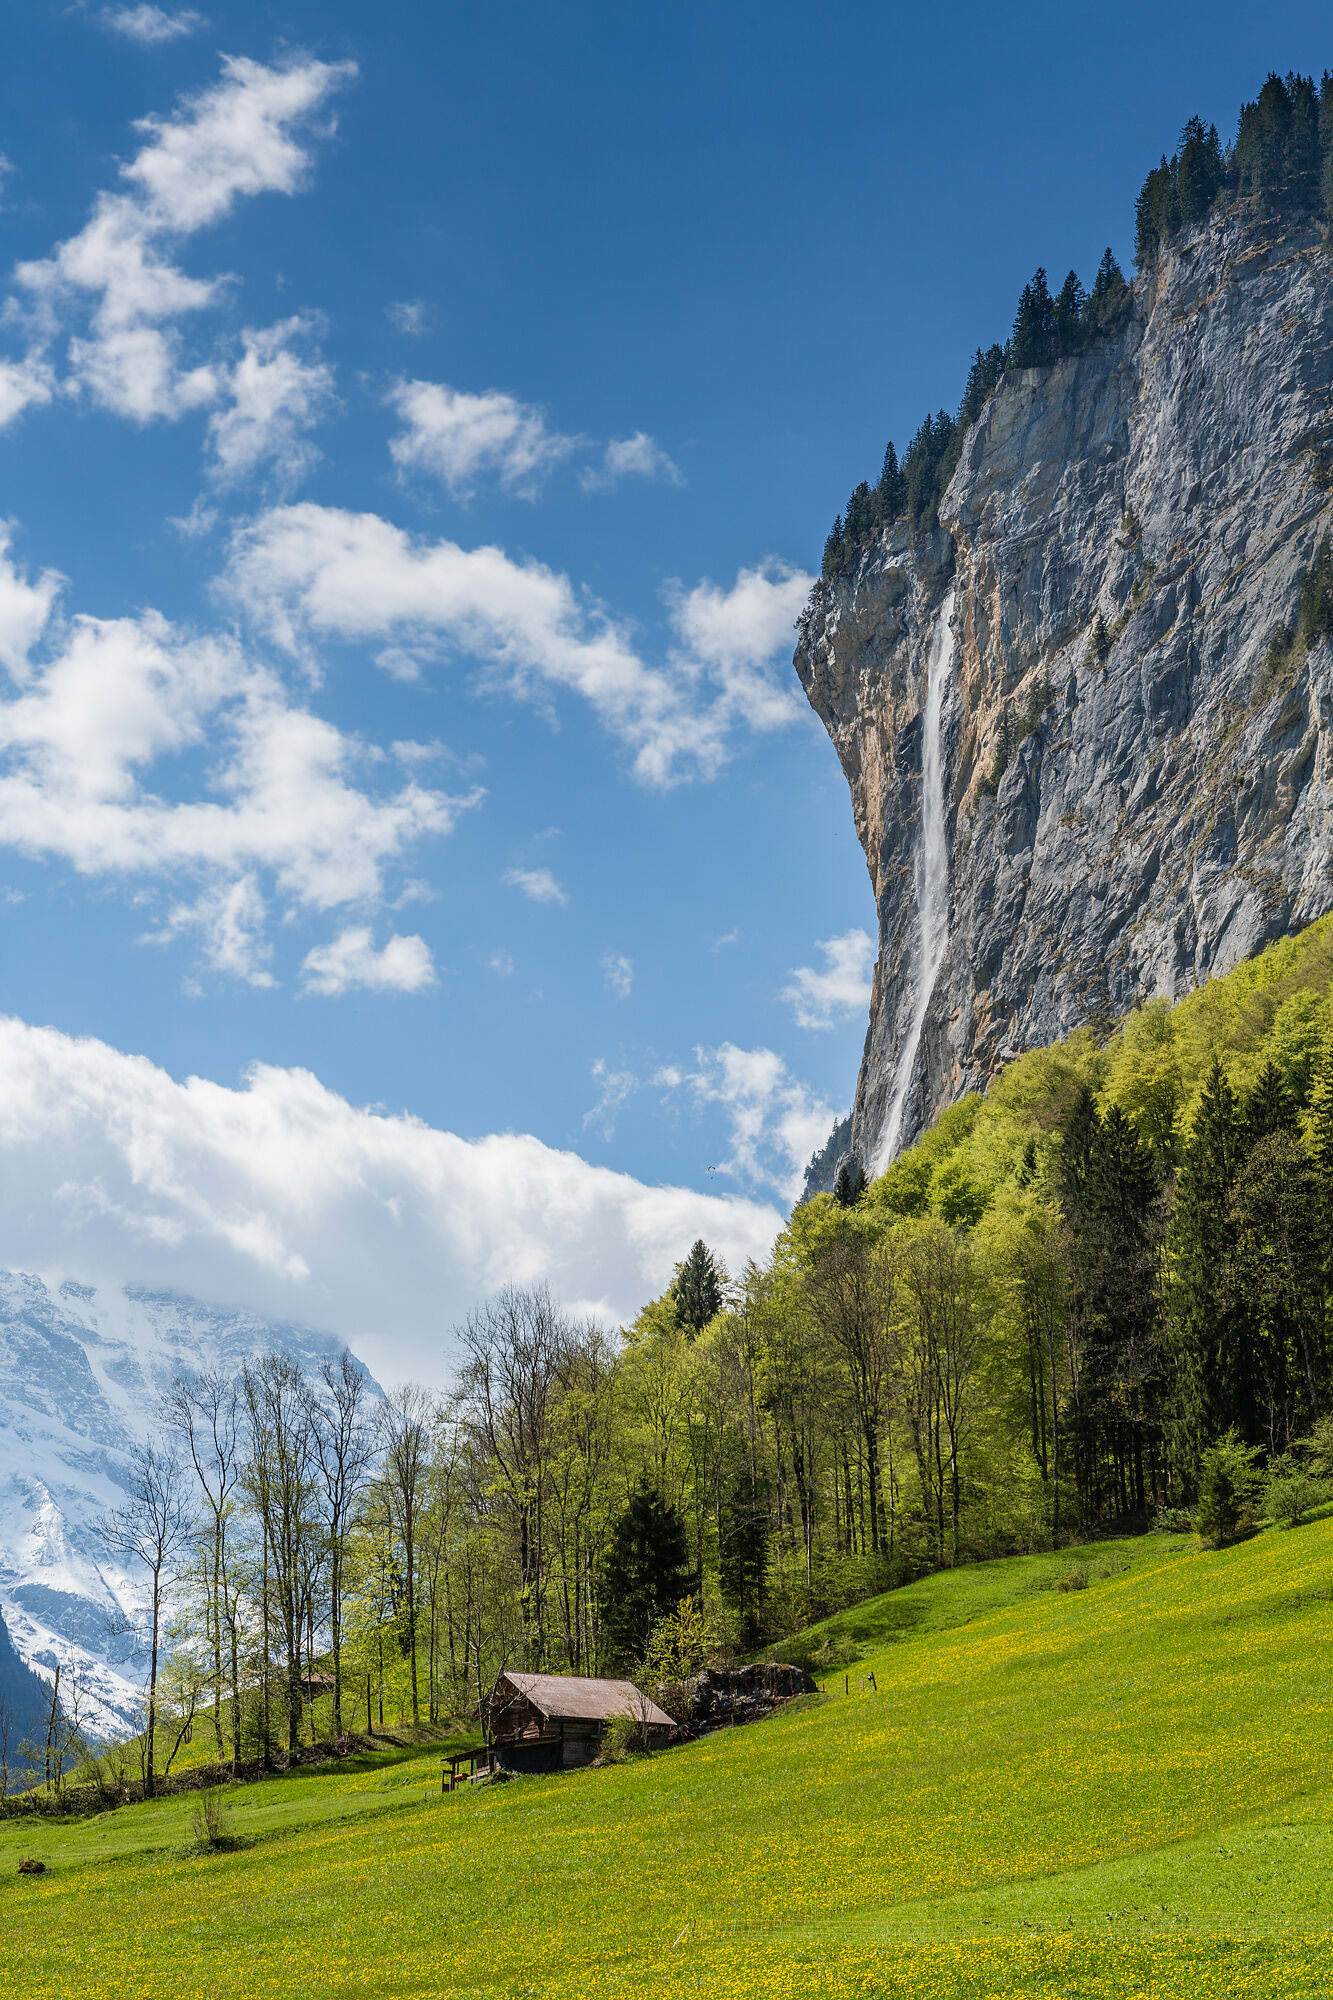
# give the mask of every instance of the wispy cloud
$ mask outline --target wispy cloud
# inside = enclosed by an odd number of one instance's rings
[[[607,986],[616,997],[624,999],[629,997],[633,988],[634,970],[632,961],[622,953],[607,952],[602,959],[602,967]]]
[[[660,481],[679,486],[684,483],[680,470],[667,452],[647,433],[640,431],[627,438],[608,441],[599,464],[586,467],[580,472],[580,483],[586,491],[607,491],[629,477]]]
[[[418,299],[391,302],[386,308],[387,317],[398,331],[414,337],[422,336],[429,330],[430,310],[426,302]]]
[[[795,969],[779,997],[792,1005],[798,1026],[809,1029],[828,1029],[839,1019],[864,1012],[870,1003],[876,948],[874,939],[864,930],[856,929],[817,943],[816,949],[822,953],[825,961],[822,971],[804,967]]]
[[[108,30],[143,46],[155,46],[190,36],[202,30],[207,24],[204,16],[192,10],[185,10],[169,13],[153,4],[104,6],[97,15],[98,22]]]
[[[504,883],[519,890],[528,899],[537,903],[563,905],[569,902],[568,894],[556,879],[549,868],[525,869],[518,866],[507,871],[503,878]]]
[[[584,1128],[596,1130],[604,1140],[609,1140],[613,1137],[618,1114],[628,1099],[639,1087],[639,1079],[630,1071],[613,1071],[604,1060],[599,1058],[593,1062],[591,1074],[599,1087],[599,1095],[596,1103],[583,1115]]]
[[[728,1121],[730,1153],[716,1169],[754,1186],[771,1188],[792,1201],[800,1194],[808,1161],[826,1137],[834,1116],[829,1104],[792,1074],[777,1053],[765,1048],[746,1050],[725,1042],[714,1048],[696,1048],[694,1069],[669,1066],[656,1072],[652,1082],[668,1092],[687,1091],[697,1108],[720,1106]]]

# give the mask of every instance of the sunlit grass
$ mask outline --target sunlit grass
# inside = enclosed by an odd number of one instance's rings
[[[923,1582],[830,1623],[866,1650],[862,1661],[829,1677],[829,1699],[646,1761],[439,1799],[437,1755],[420,1755],[421,1784],[392,1787],[374,1772],[277,1780],[251,1789],[252,1847],[222,1856],[184,1853],[189,1800],[120,1809],[99,1839],[97,1826],[0,1828],[5,1954],[16,1991],[31,1995],[522,1994],[613,1996],[700,1993],[774,2000],[790,1995],[1032,1996],[1052,2000],[1328,1994],[1333,1910],[1332,1522],[1322,1521],[1213,1553],[1164,1535],[988,1566]],[[51,1871],[33,1880],[11,1873],[17,1851],[39,1852]],[[1053,1587],[1074,1563],[1107,1571],[1080,1590]]]

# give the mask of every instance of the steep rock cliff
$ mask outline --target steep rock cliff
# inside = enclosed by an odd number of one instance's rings
[[[1274,657],[1269,642],[1295,619],[1305,574],[1333,515],[1333,256],[1316,226],[1266,223],[1232,205],[1138,281],[1124,331],[1048,368],[1007,372],[967,436],[934,533],[914,536],[900,521],[847,572],[817,586],[801,627],[796,669],[842,760],[878,906],[879,950],[850,1148],[874,1166],[965,1091],[985,1084],[1009,1056],[1156,995],[1175,996],[1333,906],[1333,656],[1327,640]],[[922,991],[922,776],[931,639],[947,649],[940,729],[947,878],[947,944],[928,995]]]

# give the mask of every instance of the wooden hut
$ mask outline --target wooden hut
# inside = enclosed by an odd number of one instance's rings
[[[585,1765],[596,1755],[609,1721],[625,1715],[642,1724],[651,1744],[664,1744],[676,1726],[670,1717],[629,1681],[507,1671],[500,1674],[483,1705],[483,1721],[493,1762],[514,1772],[551,1772]]]

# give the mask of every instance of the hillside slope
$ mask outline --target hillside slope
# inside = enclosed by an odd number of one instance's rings
[[[832,1678],[828,1698],[652,1759],[445,1799],[424,1787],[397,1811],[274,1837],[239,1853],[205,1858],[162,1851],[98,1863],[62,1856],[60,1829],[30,1829],[25,1844],[52,1864],[40,1881],[10,1881],[4,1915],[12,1976],[27,1994],[339,1994],[871,1996],[1190,1997],[1322,1995],[1333,1924],[1333,1798],[1328,1757],[1333,1520],[1211,1552],[1159,1535],[939,1577],[861,1608],[854,1620],[866,1658]]]
[[[802,630],[795,667],[845,769],[879,912],[879,954],[850,1145],[863,1164],[876,1167],[956,1097],[985,1083],[1008,1057],[1155,995],[1175,996],[1333,906],[1328,840],[1333,799],[1333,652],[1325,638],[1269,661],[1270,641],[1295,623],[1305,575],[1333,518],[1333,263],[1315,222],[1266,219],[1232,200],[1137,280],[1125,328],[1048,367],[1009,369],[969,432],[933,533],[896,522],[852,565],[816,587]],[[941,700],[942,932],[925,952],[918,892],[931,651],[945,658]]]

